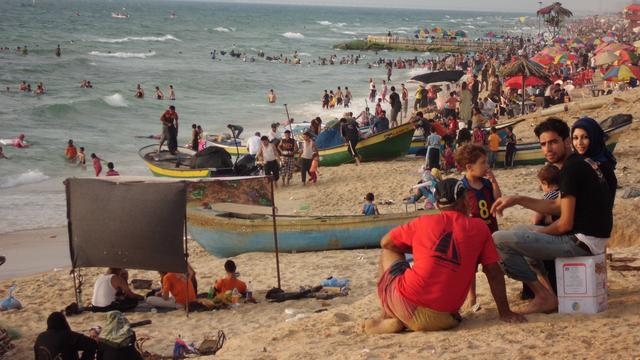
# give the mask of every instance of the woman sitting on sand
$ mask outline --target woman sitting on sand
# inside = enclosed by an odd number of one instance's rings
[[[70,359],[91,360],[95,357],[97,346],[96,341],[82,334],[72,331],[63,313],[61,312],[52,312],[47,319],[47,330],[37,336],[34,346],[35,359],[40,360],[61,359],[65,360]],[[78,352],[82,352],[82,356],[78,358]]]

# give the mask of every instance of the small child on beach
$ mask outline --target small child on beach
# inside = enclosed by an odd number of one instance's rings
[[[235,290],[241,294],[245,294],[247,290],[247,285],[242,281],[238,279],[237,268],[235,262],[232,260],[227,260],[224,265],[225,270],[226,274],[224,278],[216,280],[213,289],[216,297],[224,297],[227,292]]]
[[[310,168],[309,168],[308,172],[310,176],[310,181],[315,184],[317,181],[319,173],[318,171],[319,163],[319,154],[314,152],[313,156]]]
[[[499,150],[500,138],[495,127],[491,127],[491,132],[487,139],[488,147],[488,158],[490,168],[495,168],[496,157]]]
[[[501,191],[497,181],[489,167],[487,154],[485,149],[481,146],[469,144],[457,149],[455,158],[457,165],[464,171],[464,175],[461,180],[467,190],[466,194],[469,206],[470,216],[482,219],[487,225],[491,233],[498,231],[498,225],[496,217],[490,213],[490,209],[497,198],[501,197]],[[478,310],[480,306],[476,306],[476,283],[474,278],[469,294],[468,301],[474,311]]]
[[[364,199],[365,199],[366,203],[363,206],[362,212],[365,216],[378,215],[380,214],[377,207],[374,202],[375,198],[374,194],[372,193],[367,193]]]
[[[546,200],[555,200],[560,196],[559,187],[559,176],[560,170],[555,166],[551,164],[547,164],[540,169],[537,175],[542,191],[544,192],[543,197]],[[551,224],[556,218],[548,214],[536,213],[531,220],[534,225],[539,225],[543,226]]]
[[[93,152],[90,156],[92,160],[93,166],[95,171],[96,177],[100,177],[99,176],[102,171],[102,167],[101,163],[102,159],[101,159],[94,153]]]
[[[444,168],[445,172],[447,173],[456,166],[455,161],[454,151],[451,143],[447,142],[446,144],[445,142],[445,148],[443,156]]]

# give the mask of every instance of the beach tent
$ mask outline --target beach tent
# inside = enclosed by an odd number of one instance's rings
[[[274,221],[274,238],[276,253],[276,270],[280,289],[279,261],[273,193],[273,183],[271,177],[227,177],[191,180],[117,176],[101,178],[68,178],[64,183],[66,188],[69,246],[77,299],[81,303],[78,290],[81,285],[78,269],[82,267],[112,267],[186,273],[188,253],[186,238],[187,230],[187,207],[209,206],[214,203],[230,203],[271,207]]]

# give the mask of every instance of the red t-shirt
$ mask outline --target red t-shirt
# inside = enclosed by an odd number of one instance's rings
[[[464,303],[478,264],[486,265],[498,262],[500,259],[488,228],[481,219],[472,218],[456,211],[444,211],[438,214],[422,216],[392,230],[390,234],[396,247],[413,253],[414,261],[413,267],[400,276],[398,283],[398,290],[410,302],[416,305],[443,312],[457,312]]]

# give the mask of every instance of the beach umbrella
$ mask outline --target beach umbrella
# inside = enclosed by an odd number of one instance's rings
[[[443,29],[439,27],[436,27],[432,29],[431,32],[434,33],[442,33],[443,31]]]
[[[509,78],[504,81],[504,85],[510,88],[514,89],[518,89],[542,85],[545,85],[547,82],[543,79],[533,76],[527,77],[524,81],[523,85],[523,76],[514,76]]]
[[[464,38],[468,36],[467,35],[465,31],[459,30],[455,32],[455,36],[458,37]]]
[[[448,37],[449,36],[449,32],[445,30],[445,31],[442,32],[442,36],[444,37]]]
[[[604,75],[604,80],[614,82],[625,82],[630,80],[631,78],[640,79],[640,69],[636,66],[622,65],[614,66],[607,71]]]
[[[585,47],[585,44],[583,40],[579,38],[575,38],[571,40],[569,44],[569,47],[576,48],[581,48]]]
[[[464,74],[463,70],[455,70],[451,71],[447,71],[431,72],[418,75],[410,79],[416,81],[426,84],[436,83],[441,82],[455,82],[459,81]]]
[[[617,63],[619,65],[626,63],[635,64],[638,60],[638,55],[634,52],[632,52],[628,50],[620,50],[614,53],[619,57]]]
[[[523,95],[522,104],[522,115],[525,111],[525,86],[528,77],[536,77],[545,81],[549,81],[549,77],[541,65],[526,58],[527,57],[522,57],[502,67],[500,73],[503,77],[507,78],[515,76],[520,76],[524,77],[524,81],[522,81],[522,91]]]
[[[615,62],[619,59],[619,56],[612,52],[608,51],[606,52],[602,52],[596,55],[595,58],[595,65],[598,66],[613,64]]]
[[[530,60],[535,62],[541,65],[546,66],[550,65],[550,64],[554,63],[555,59],[555,57],[547,54],[539,53],[530,59]]]
[[[561,37],[557,37],[555,38],[554,38],[553,42],[557,44],[565,44],[567,42],[566,39],[565,39]]]
[[[555,57],[554,62],[554,64],[560,64],[558,63],[564,64],[576,62],[577,58],[575,55],[566,53],[567,54],[562,54]]]
[[[493,38],[495,37],[495,33],[491,31],[490,31],[486,33],[485,36],[485,37],[489,38]]]

